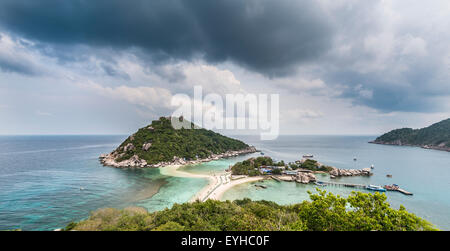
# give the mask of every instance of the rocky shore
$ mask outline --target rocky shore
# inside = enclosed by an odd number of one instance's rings
[[[370,168],[358,169],[340,169],[333,167],[332,166],[333,169],[329,172],[330,176],[330,178],[342,177],[359,176],[371,176],[372,174],[371,170]]]
[[[308,184],[314,182],[318,181],[317,180],[314,174],[309,172],[298,172],[297,176],[296,177],[296,182],[304,184]]]
[[[234,151],[228,151],[224,153],[218,154],[213,154],[207,158],[194,160],[186,160],[180,157],[174,156],[172,161],[162,162],[154,164],[149,164],[146,160],[142,159],[137,155],[133,155],[130,159],[125,160],[118,162],[115,160],[121,156],[115,150],[111,153],[107,154],[102,154],[99,158],[101,163],[105,166],[113,167],[118,168],[155,168],[172,165],[186,165],[212,161],[213,160],[218,160],[218,159],[234,157],[245,154],[253,153],[257,151],[255,147],[251,146],[242,150]]]
[[[312,183],[317,181],[316,177],[315,176],[312,172],[298,172],[297,175],[285,175],[275,176],[271,176],[272,178],[278,181],[293,182],[301,183],[303,184],[307,184]]]
[[[428,149],[444,151],[450,152],[450,147],[447,147],[445,143],[442,143],[438,145],[420,145],[408,144],[404,143],[400,140],[396,140],[396,141],[389,142],[377,141],[371,141],[367,143],[384,145],[399,146],[405,146],[416,147],[420,147],[424,149]]]

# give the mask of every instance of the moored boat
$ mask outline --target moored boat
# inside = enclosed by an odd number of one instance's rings
[[[324,187],[327,185],[322,182],[318,181],[314,183],[316,184],[315,185],[319,186]]]
[[[386,189],[380,186],[373,185],[370,185],[366,186],[367,191],[368,190],[382,192],[386,192]]]

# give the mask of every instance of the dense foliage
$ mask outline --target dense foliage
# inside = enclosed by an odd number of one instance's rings
[[[222,202],[209,200],[205,202],[200,202],[176,204],[170,209],[152,213],[148,213],[144,208],[128,208],[123,210],[111,209],[101,209],[92,213],[89,219],[78,223],[71,223],[65,230],[96,230],[125,231],[129,230],[138,231],[181,231],[185,230],[192,231],[235,231],[239,230],[248,231],[256,230],[275,231],[285,230],[304,231],[369,231],[373,230],[392,231],[408,231],[435,230],[431,224],[420,218],[408,212],[401,206],[399,210],[392,209],[386,201],[386,195],[377,193],[369,194],[353,192],[347,199],[320,190],[315,194],[310,193],[310,201],[305,201],[299,204],[283,206],[267,201],[252,201],[248,199]]]
[[[332,167],[328,166],[322,165],[320,163],[315,160],[311,159],[307,159],[303,162],[298,164],[296,163],[289,163],[289,167],[294,170],[301,168],[304,169],[315,171],[321,171],[328,172],[332,170]]]
[[[223,153],[229,151],[241,150],[250,147],[241,141],[227,137],[206,129],[200,128],[189,122],[192,128],[197,129],[181,129],[177,130],[172,127],[170,118],[161,117],[159,120],[153,121],[151,125],[140,129],[134,134],[126,139],[115,151],[123,155],[115,161],[119,162],[130,158],[136,154],[140,158],[145,160],[150,164],[158,163],[164,161],[172,161],[174,156],[187,159],[205,158],[215,154]],[[147,150],[143,147],[146,144],[152,144]],[[133,147],[126,148],[130,143]]]
[[[423,145],[450,147],[450,119],[448,119],[432,125],[428,127],[420,129],[413,129],[409,128],[397,129],[383,135],[377,138],[374,142],[377,143],[384,143],[395,144],[410,145],[425,146]]]
[[[234,175],[244,175],[255,176],[260,175],[258,168],[264,166],[283,166],[285,165],[283,161],[277,162],[273,161],[272,158],[268,157],[259,157],[255,158],[251,158],[241,162],[236,163],[236,164],[231,167],[232,173]]]

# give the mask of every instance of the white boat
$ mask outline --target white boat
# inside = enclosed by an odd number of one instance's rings
[[[374,185],[369,185],[365,187],[367,188],[365,189],[369,190],[381,192],[386,192],[386,189],[380,186]]]

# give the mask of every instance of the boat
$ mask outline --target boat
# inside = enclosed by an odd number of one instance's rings
[[[389,191],[398,191],[399,187],[398,185],[394,184],[392,185],[385,185],[384,188]]]
[[[355,157],[352,159],[355,161],[357,161],[357,158]]]
[[[319,186],[324,187],[327,185],[322,182],[318,181],[314,183],[316,184],[315,185]]]
[[[301,157],[305,158],[311,158],[315,157],[311,154],[306,154]]]
[[[390,174],[385,175],[389,178],[392,178],[392,175]]]
[[[370,168],[373,169],[374,169],[374,165],[372,164]]]
[[[260,154],[262,155],[266,155],[262,152]]]
[[[382,192],[386,192],[386,189],[380,186],[373,185],[370,185],[366,186],[367,191],[368,190]]]

